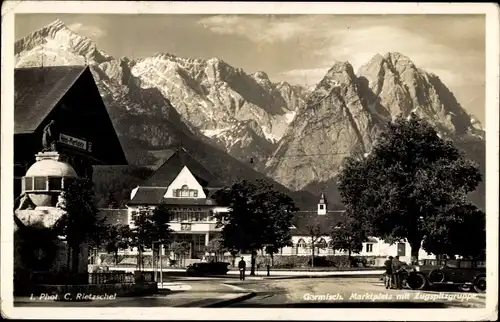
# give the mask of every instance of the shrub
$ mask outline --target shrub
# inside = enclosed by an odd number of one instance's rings
[[[312,263],[311,257],[308,261],[307,265],[310,266],[314,263],[314,267],[330,267],[334,266],[334,265],[333,261],[324,256],[315,256],[314,258],[314,262]]]

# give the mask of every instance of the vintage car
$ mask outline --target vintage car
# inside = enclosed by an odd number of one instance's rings
[[[439,286],[457,286],[460,291],[469,291],[473,290],[479,293],[484,293],[486,290],[486,273],[485,262],[461,259],[459,260],[426,260],[419,263],[419,265],[414,265],[412,270],[406,278],[406,284],[408,288],[419,290],[429,288],[435,288]]]
[[[229,263],[223,262],[202,262],[198,263],[194,263],[188,266],[186,272],[187,276],[195,276],[216,275],[223,275],[227,274],[228,270]]]

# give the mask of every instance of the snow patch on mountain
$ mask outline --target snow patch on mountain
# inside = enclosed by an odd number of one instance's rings
[[[287,122],[289,124],[294,120],[297,112],[295,111],[290,111],[285,114],[286,123]]]
[[[273,144],[278,142],[278,141],[282,138],[275,135],[271,132],[269,130],[267,127],[263,126],[264,127],[261,127],[266,139]]]
[[[231,129],[231,127],[227,127],[225,128],[213,129],[209,129],[201,130],[202,133],[206,136],[212,138],[212,137],[216,137],[227,131]]]

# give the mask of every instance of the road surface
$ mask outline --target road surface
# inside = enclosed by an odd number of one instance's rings
[[[175,281],[170,280],[164,287],[170,288],[171,292],[161,292],[152,296],[130,297],[118,298],[114,300],[97,300],[86,302],[71,302],[49,301],[25,298],[16,298],[14,306],[73,307],[257,307],[280,308],[284,307],[373,308],[431,308],[454,307],[485,307],[485,294],[472,293],[395,290],[386,290],[379,278],[357,277],[301,278],[291,279],[248,279],[244,281],[228,277],[220,278],[179,278]]]
[[[172,291],[168,291],[160,289],[158,294],[146,296],[128,297],[117,297],[114,299],[106,299],[87,301],[58,301],[43,299],[36,297],[32,298],[28,297],[18,297],[14,299],[14,306],[17,307],[199,307],[222,306],[229,301],[243,298],[249,295],[249,292],[240,287],[225,284],[220,278],[215,280],[191,281],[185,281],[165,283],[163,288],[168,288]]]
[[[347,278],[339,277],[333,278],[298,279],[234,282],[233,284],[255,291],[256,296],[241,302],[230,305],[232,307],[265,307],[269,308],[292,307],[326,307],[333,308],[337,307],[346,308],[356,307],[377,308],[414,308],[469,307],[485,307],[485,295],[475,293],[422,291],[400,290],[386,290],[382,282],[375,278]]]

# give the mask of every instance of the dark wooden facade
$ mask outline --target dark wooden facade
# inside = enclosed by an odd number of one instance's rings
[[[92,165],[126,165],[127,161],[121,145],[91,72],[88,66],[57,66],[55,67],[29,68],[20,68],[15,70],[14,154],[15,198],[20,192],[20,179],[35,161],[35,155],[42,150],[43,129],[52,120],[60,141],[56,143],[57,150],[68,157],[68,161],[75,169],[80,176],[92,176]],[[69,138],[75,143],[68,142]]]

